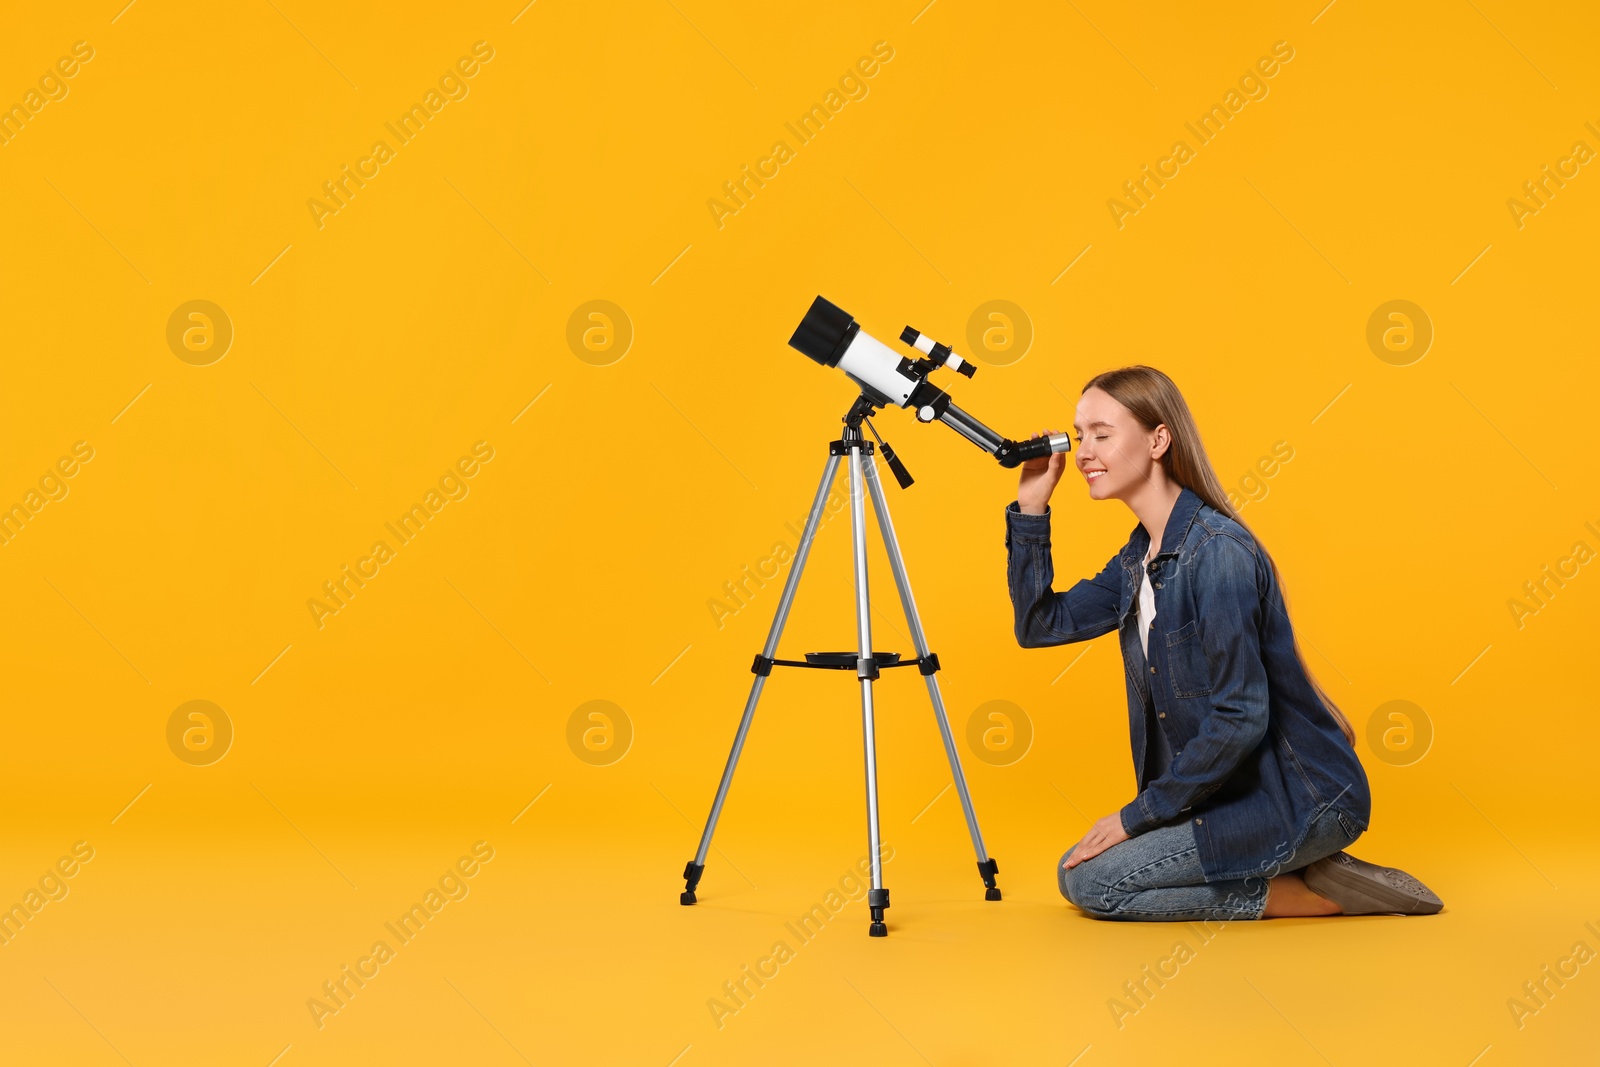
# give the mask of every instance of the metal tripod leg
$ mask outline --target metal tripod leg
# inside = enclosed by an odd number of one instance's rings
[[[756,673],[716,795],[694,859],[685,868],[686,889],[680,896],[680,904],[689,905],[696,903],[695,890],[702,875],[712,838],[719,818],[761,694],[801,577],[841,456],[830,454],[811,508],[762,653],[753,669]]]
[[[978,867],[986,886],[986,899],[993,901],[1002,899],[994,878],[998,870],[996,862],[987,855],[935,674],[938,666],[936,661],[923,664],[922,670],[977,858]],[[871,492],[879,528],[882,534],[906,618],[909,624],[916,654],[919,659],[930,657],[930,652],[914,599],[873,456],[866,456],[862,458],[866,483]]]
[[[871,882],[868,898],[871,919],[869,936],[887,936],[884,911],[889,905],[889,892],[883,886],[880,842],[873,692],[873,682],[879,673],[872,644],[866,543],[863,468],[871,469],[872,458],[862,455],[859,431],[850,443],[850,479],[853,551],[859,652],[857,672],[861,693],[865,759]]]

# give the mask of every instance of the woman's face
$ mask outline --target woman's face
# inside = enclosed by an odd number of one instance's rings
[[[1077,406],[1073,432],[1078,445],[1074,454],[1077,467],[1086,481],[1091,499],[1124,499],[1151,478],[1157,460],[1152,455],[1153,435],[1141,427],[1128,409],[1100,388],[1091,388],[1082,394]]]

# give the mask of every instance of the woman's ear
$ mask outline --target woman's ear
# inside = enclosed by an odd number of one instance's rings
[[[1160,460],[1171,445],[1171,435],[1165,423],[1158,425],[1152,433],[1151,456],[1153,460]]]

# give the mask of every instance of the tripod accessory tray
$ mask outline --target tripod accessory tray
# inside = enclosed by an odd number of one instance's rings
[[[857,668],[859,659],[858,652],[848,651],[844,652],[813,652],[805,654],[805,661],[785,660],[766,657],[758,652],[754,657],[750,672],[762,676],[770,676],[772,666],[846,670]],[[876,668],[917,666],[923,676],[935,674],[940,668],[937,654],[931,651],[926,656],[903,659],[898,652],[875,652],[871,658],[874,668],[872,676],[876,677]]]
[[[859,653],[852,651],[847,652],[813,652],[805,654],[805,666],[836,669],[853,669],[858,665]],[[879,667],[889,667],[907,665],[899,662],[900,654],[896,652],[874,652],[872,658]]]

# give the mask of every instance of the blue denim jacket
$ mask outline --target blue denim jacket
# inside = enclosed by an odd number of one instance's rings
[[[1142,522],[1098,574],[1055,593],[1050,538],[1051,515],[1025,516],[1014,500],[1006,509],[1009,589],[1014,608],[1016,638],[1022,647],[1042,647],[1082,641],[1120,630],[1138,794],[1119,813],[1130,837],[1184,818],[1192,821],[1207,882],[1277,873],[1274,866],[1299,845],[1315,813],[1331,803],[1365,830],[1370,818],[1370,790],[1364,768],[1334,719],[1321,704],[1294,652],[1292,629],[1270,566],[1249,532],[1184,486],[1167,520],[1160,549],[1147,568],[1157,609],[1145,654],[1137,632],[1136,579],[1150,541]],[[1165,774],[1145,781],[1146,701],[1150,700],[1173,753]]]

